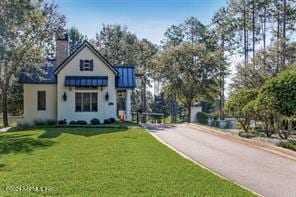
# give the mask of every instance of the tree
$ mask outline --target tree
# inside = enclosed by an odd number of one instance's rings
[[[235,38],[235,34],[236,24],[233,20],[233,18],[232,14],[229,10],[228,8],[221,7],[216,13],[212,19],[212,26],[215,33],[218,41],[219,41],[221,50],[222,52],[222,61],[218,62],[220,63],[220,76],[219,80],[220,96],[219,108],[220,112],[220,119],[224,120],[224,81],[226,73],[226,67],[221,65],[223,60],[225,57],[225,51],[227,51],[231,54],[233,52],[235,44],[236,44]]]
[[[166,86],[170,88],[177,96],[180,102],[182,102],[187,109],[188,121],[190,121],[191,112],[191,108],[196,100],[199,100],[206,97],[211,97],[213,92],[217,90],[217,78],[219,71],[218,59],[220,58],[220,53],[216,51],[215,52],[211,52],[206,48],[205,44],[196,44],[192,45],[191,43],[185,42],[175,47],[172,46],[168,47],[160,54],[159,59],[158,72],[167,82]]]
[[[70,40],[69,44],[70,50],[70,54],[71,54],[82,44],[84,40],[87,40],[87,37],[80,33],[78,29],[76,27],[72,27],[68,30],[69,40]]]
[[[293,42],[289,42],[286,47],[286,59],[285,57],[286,64],[278,67],[276,63],[278,58],[277,53],[277,45],[268,46],[265,50],[263,49],[257,50],[254,58],[251,62],[246,65],[240,62],[236,66],[236,72],[230,84],[231,90],[234,92],[243,89],[258,88],[258,89],[262,87],[266,81],[277,75],[285,70],[290,66],[287,66],[296,63],[296,58],[295,54],[296,50],[296,44]]]
[[[65,24],[65,17],[57,12],[57,5],[50,3],[45,3],[41,1],[32,1],[10,0],[2,0],[0,3],[0,76],[0,85],[2,96],[3,123],[5,128],[8,126],[7,105],[7,97],[11,83],[14,76],[17,77],[22,69],[39,65],[43,62],[46,56],[46,48],[53,45],[53,35],[61,33]]]
[[[136,47],[138,40],[135,34],[133,34],[129,32],[127,27],[116,24],[112,25],[110,24],[106,24],[108,25],[103,24],[100,32],[96,34],[96,45],[102,55],[103,55],[107,58],[110,63],[116,65],[121,64],[132,65],[136,65],[136,59],[134,56],[137,52],[137,47]]]
[[[225,107],[225,111],[229,113],[236,118],[237,118],[244,131],[248,132],[250,124],[250,122],[254,117],[253,103],[251,102],[256,99],[258,95],[258,91],[254,89],[248,89],[250,90],[245,90],[238,92],[230,97],[226,103]]]
[[[153,57],[158,51],[158,47],[146,39],[139,40],[136,35],[128,31],[127,27],[116,24],[112,25],[108,24],[107,25],[103,24],[103,26],[100,32],[96,34],[96,45],[99,50],[108,60],[111,64],[132,65],[136,65],[136,71],[143,74],[141,81],[141,92],[138,94],[134,94],[141,97],[141,101],[142,105],[141,107],[143,112],[147,112],[147,93],[146,89],[150,84],[150,80],[152,75],[151,64]]]
[[[265,134],[269,137],[275,132],[275,119],[281,115],[275,111],[273,107],[274,101],[275,103],[274,97],[272,97],[264,92],[261,91],[255,101],[253,101],[253,109],[257,117],[257,120],[263,125],[262,127]]]
[[[23,89],[22,85],[16,82],[15,82],[11,85],[10,90],[8,96],[8,113],[14,115],[22,115],[23,113]]]
[[[182,23],[178,25],[174,25],[170,26],[164,34],[165,38],[162,42],[162,47],[164,51],[166,48],[175,47],[180,45],[185,42],[190,43],[193,45],[198,44],[202,44],[210,51],[215,51],[219,48],[217,40],[214,33],[207,26],[202,23],[195,17],[189,17]],[[171,110],[171,117],[172,115],[171,122],[176,124],[177,118],[177,99],[175,94],[168,94],[172,96],[171,97]],[[162,77],[158,77],[159,81],[166,86],[167,81],[165,81]],[[170,73],[178,75],[178,73]],[[166,89],[169,90],[170,88]]]
[[[296,72],[295,67],[285,71],[281,73],[277,76],[267,81],[262,88],[258,98],[259,108],[263,108],[263,112],[266,112],[265,116],[269,116],[268,117],[270,121],[269,124],[273,123],[272,128],[276,130],[280,137],[286,139],[288,138],[292,131],[292,123],[296,116],[296,88],[295,90],[296,84]]]
[[[294,117],[296,114],[296,88],[295,90],[296,84],[296,71],[295,69],[291,69],[283,72],[281,74],[274,78],[266,82],[267,83],[263,86],[262,91],[267,93],[273,97],[275,98],[274,109],[281,114],[282,114],[288,117]]]

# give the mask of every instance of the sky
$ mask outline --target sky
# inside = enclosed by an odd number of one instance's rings
[[[80,32],[87,36],[90,39],[95,38],[97,32],[99,32],[103,24],[117,24],[126,25],[131,32],[135,34],[140,38],[146,38],[156,44],[160,44],[160,42],[164,37],[164,33],[168,27],[174,24],[177,25],[183,22],[187,17],[194,16],[204,24],[210,24],[212,17],[219,8],[226,5],[227,0],[58,0],[54,1],[59,4],[59,11],[65,15],[67,19],[67,28],[74,26],[78,28]],[[230,74],[226,79],[226,96],[228,95],[229,89],[229,85],[231,78],[235,72],[234,63],[230,67]],[[231,62],[238,62],[234,60]]]
[[[187,17],[194,16],[205,24],[209,24],[213,15],[218,9],[226,4],[226,0],[56,0],[56,3],[58,3],[60,12],[66,16],[67,20],[67,27],[75,26],[85,35],[90,39],[95,38],[96,32],[99,32],[102,24],[117,24],[126,25],[131,32],[136,34],[140,38],[146,38],[156,44],[160,43],[167,28],[173,24],[181,24]]]

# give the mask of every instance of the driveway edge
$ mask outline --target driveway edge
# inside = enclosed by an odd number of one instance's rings
[[[243,138],[229,133],[217,130],[217,129],[205,127],[205,126],[189,123],[188,126],[199,131],[207,133],[221,137],[229,140],[247,145],[253,147],[258,148],[265,151],[290,159],[296,161],[296,152],[292,151],[264,142],[260,142],[256,140],[248,139]]]
[[[190,161],[204,169],[225,180],[230,182],[252,193],[258,196],[262,197],[264,196],[260,194],[238,183],[225,177],[210,169],[203,165],[192,159],[188,156],[176,149],[167,143],[155,134],[149,130],[146,126],[141,123],[139,123],[149,134],[161,143],[166,146],[170,149],[172,150],[184,158]]]

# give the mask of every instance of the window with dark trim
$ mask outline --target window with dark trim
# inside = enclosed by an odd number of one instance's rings
[[[93,71],[93,60],[80,60],[80,71]]]
[[[46,110],[46,91],[38,91],[37,94],[37,110],[42,111]]]
[[[98,97],[97,93],[85,93],[79,92],[81,93],[75,93],[75,111],[78,112],[97,112],[98,108]]]

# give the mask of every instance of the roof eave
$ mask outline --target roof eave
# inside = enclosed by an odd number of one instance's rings
[[[102,61],[113,71],[116,76],[119,74],[117,70],[99,53],[88,41],[84,41],[83,44],[82,44],[69,56],[59,65],[57,67],[54,72],[56,74],[57,74],[63,69],[65,65],[75,57],[83,48],[87,46],[92,52],[94,52],[97,57]]]

